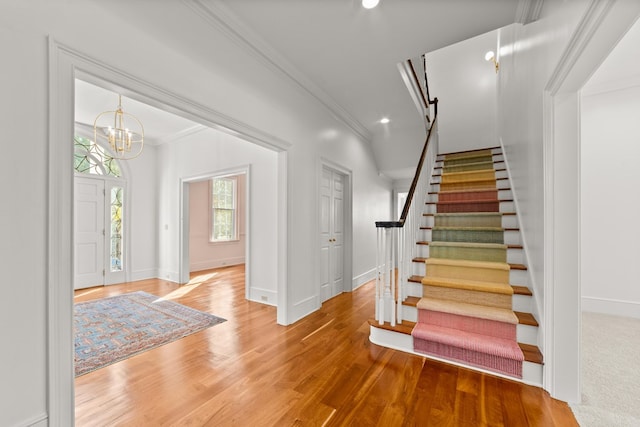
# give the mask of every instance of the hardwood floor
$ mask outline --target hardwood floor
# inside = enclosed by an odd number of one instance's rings
[[[369,328],[368,319],[373,313],[373,284],[366,284],[353,293],[345,293],[326,302],[319,311],[288,327],[276,325],[276,308],[244,300],[244,266],[235,266],[193,274],[191,284],[181,287],[163,280],[148,280],[113,286],[76,291],[76,302],[138,290],[142,290],[227,319],[224,323],[77,378],[76,385],[76,426],[322,426],[578,426],[566,403],[552,399],[541,389],[437,362],[371,344],[368,340]]]

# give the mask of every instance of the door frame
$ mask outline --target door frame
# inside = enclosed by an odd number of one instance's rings
[[[322,172],[325,168],[344,176],[344,235],[343,292],[350,292],[354,289],[353,276],[353,235],[352,212],[352,187],[353,179],[351,170],[327,158],[321,157],[318,162],[316,174],[316,207],[315,211],[316,217],[315,249],[316,257],[314,281],[316,285],[317,305],[319,308],[322,304],[321,299],[321,288],[320,243],[319,238],[321,227],[320,209],[321,197]]]
[[[190,262],[189,245],[190,211],[189,184],[208,180],[212,178],[220,178],[230,176],[245,175],[245,225],[245,299],[250,299],[251,267],[250,248],[251,250],[251,211],[250,207],[251,169],[250,165],[243,165],[188,177],[184,177],[180,179],[180,214],[179,249],[179,284],[187,284],[190,280]]]
[[[554,398],[572,403],[579,403],[581,399],[580,371],[581,367],[581,343],[580,226],[580,92],[585,84],[640,15],[640,3],[632,2],[591,0],[569,41],[544,90],[543,100],[544,224],[544,348],[545,358],[543,386]]]
[[[277,264],[278,292],[277,322],[285,325],[289,323],[290,300],[287,294],[289,290],[288,215],[291,208],[288,201],[289,171],[288,150],[293,145],[243,122],[125,72],[60,43],[50,37],[48,41],[48,89],[48,140],[50,148],[48,154],[47,248],[46,285],[47,317],[47,397],[48,422],[52,427],[73,425],[75,412],[73,334],[73,146],[74,125],[75,79],[78,78],[137,99],[148,104],[182,116],[211,128],[234,135],[276,152],[278,156],[278,241]]]

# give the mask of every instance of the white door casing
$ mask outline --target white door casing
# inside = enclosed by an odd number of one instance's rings
[[[80,289],[104,284],[105,215],[105,198],[104,194],[105,186],[104,180],[76,177],[74,181],[75,196],[74,207],[74,289]]]
[[[323,167],[320,188],[320,296],[321,303],[344,291],[344,253],[345,231],[344,222],[345,176],[326,167]]]

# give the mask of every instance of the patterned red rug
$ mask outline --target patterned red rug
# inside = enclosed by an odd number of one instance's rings
[[[79,376],[189,335],[225,321],[226,320],[192,308],[140,291],[97,300],[74,304],[75,346],[75,375]]]

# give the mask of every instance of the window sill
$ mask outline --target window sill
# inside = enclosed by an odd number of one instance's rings
[[[229,244],[236,243],[240,242],[240,239],[235,239],[231,240],[217,240],[213,241],[211,240],[210,239],[209,244],[217,245],[224,244]]]

